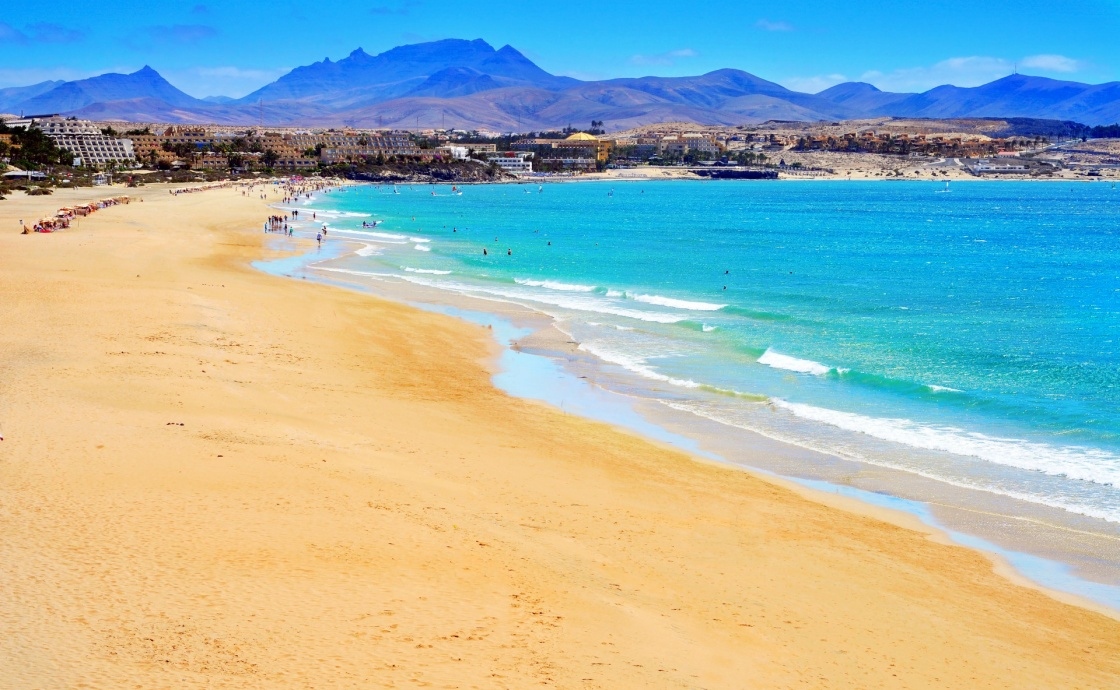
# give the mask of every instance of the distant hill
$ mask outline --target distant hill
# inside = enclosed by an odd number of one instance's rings
[[[442,83],[454,90],[471,91],[516,86],[550,89],[559,89],[578,84],[577,80],[551,75],[538,67],[509,45],[497,50],[481,39],[471,41],[450,39],[399,47],[371,57],[360,48],[354,51],[345,59],[335,62],[328,59],[295,69],[273,82],[241,99],[239,103],[255,103],[259,101],[295,100],[320,104],[336,109],[361,107],[407,95],[432,95],[431,91]]]
[[[193,98],[173,86],[151,67],[147,66],[131,74],[109,73],[86,79],[63,83],[19,103],[19,107],[26,113],[67,113],[97,103],[144,98],[157,99],[172,106],[189,108],[205,104],[201,100]]]
[[[1120,121],[1120,82],[1093,85],[1015,74],[977,87],[965,88],[948,85],[938,87],[879,108],[879,114],[930,117],[1022,117],[1073,120],[1092,125],[1110,123]]]
[[[890,110],[892,106],[913,95],[909,94],[884,92],[870,84],[861,82],[847,82],[832,87],[817,94],[818,97],[840,105],[845,106],[863,114],[878,113],[883,110]]]
[[[132,74],[111,74],[70,82],[52,82],[0,90],[0,111],[33,114],[56,112],[89,118],[186,123],[251,124],[261,120],[274,125],[389,127],[441,127],[538,130],[603,120],[610,130],[666,121],[689,121],[705,124],[747,124],[770,120],[811,121],[883,116],[926,118],[1036,118],[1075,121],[1091,125],[1120,122],[1120,82],[1092,85],[1015,74],[978,87],[941,86],[919,94],[883,92],[870,84],[850,81],[814,94],[800,93],[740,70],[723,69],[692,77],[648,77],[587,81],[549,74],[511,46],[495,49],[483,40],[449,39],[398,47],[373,56],[359,48],[337,62],[328,59],[298,68],[241,99],[213,96],[198,100],[175,88],[149,66]]]
[[[11,112],[19,115],[21,104],[28,100],[62,85],[67,83],[58,79],[57,81],[45,81],[34,85],[23,87],[12,87],[0,89],[0,112]]]

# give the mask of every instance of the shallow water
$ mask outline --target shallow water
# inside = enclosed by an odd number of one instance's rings
[[[1120,361],[1115,342],[1120,324],[1119,193],[1104,184],[1004,182],[959,184],[948,193],[934,183],[835,182],[802,183],[646,182],[614,185],[579,184],[476,186],[454,196],[446,186],[365,187],[319,197],[311,203],[331,229],[330,238],[361,240],[356,253],[332,267],[384,276],[486,299],[518,302],[551,315],[581,348],[681,411],[845,457],[1108,521],[1120,522]],[[360,224],[375,219],[385,222],[370,232]]]

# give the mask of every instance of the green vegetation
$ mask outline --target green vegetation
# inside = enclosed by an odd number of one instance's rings
[[[1109,125],[1092,127],[1090,131],[1090,136],[1093,138],[1120,138],[1120,123]]]
[[[9,157],[12,165],[27,170],[37,170],[44,166],[62,165],[69,166],[73,164],[73,154],[56,146],[51,138],[44,134],[40,129],[33,127],[27,129],[11,128],[0,122],[0,134],[10,135],[12,144],[0,143],[0,155]]]

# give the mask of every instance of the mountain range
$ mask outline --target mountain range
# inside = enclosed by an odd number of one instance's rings
[[[58,113],[97,120],[180,123],[253,124],[260,121],[277,126],[335,126],[417,128],[447,127],[518,131],[551,129],[602,119],[612,131],[669,120],[728,125],[777,120],[814,121],[886,116],[936,118],[1014,117],[1070,120],[1090,125],[1120,122],[1120,81],[1096,85],[1016,74],[976,87],[940,86],[922,93],[888,93],[862,82],[842,83],[815,94],[800,93],[737,69],[723,69],[692,77],[649,77],[586,81],[548,73],[509,45],[496,50],[483,40],[446,40],[403,46],[372,56],[359,48],[337,62],[328,59],[297,68],[243,98],[211,97],[199,99],[180,91],[149,66],[131,74],[107,74],[76,81],[51,81],[24,87],[0,89],[0,112],[35,114]]]

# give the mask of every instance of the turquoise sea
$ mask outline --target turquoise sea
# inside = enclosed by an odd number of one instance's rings
[[[327,224],[329,243],[344,243],[343,256],[318,268],[374,281],[407,282],[492,301],[517,303],[549,315],[585,355],[600,363],[603,383],[728,430],[743,429],[854,461],[1111,523],[1120,523],[1120,192],[1108,183],[957,182],[948,190],[934,182],[676,182],[474,185],[455,195],[449,186],[363,186],[281,207],[299,210],[304,231]]]

